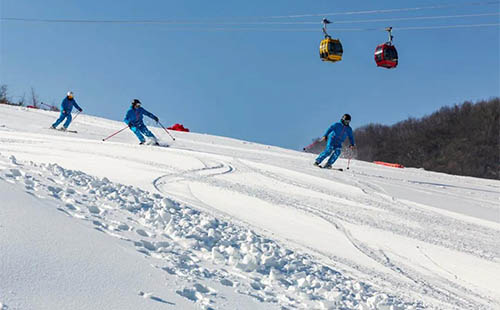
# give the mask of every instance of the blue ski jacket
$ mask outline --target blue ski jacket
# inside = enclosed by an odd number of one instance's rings
[[[352,146],[356,145],[355,144],[352,129],[349,125],[345,126],[342,122],[337,122],[328,128],[324,135],[324,136],[329,138],[327,139],[332,139],[333,145],[336,146],[340,147],[347,137],[348,137]]]
[[[61,112],[64,114],[71,114],[73,107],[78,108],[76,109],[80,111],[82,110],[78,104],[77,104],[76,100],[72,99],[68,99],[68,97],[65,97],[62,102],[61,105]]]
[[[127,125],[131,124],[135,127],[136,127],[143,124],[143,115],[145,115],[153,119],[157,120],[158,118],[153,114],[141,107],[135,109],[132,107],[130,107],[125,116],[124,121]]]

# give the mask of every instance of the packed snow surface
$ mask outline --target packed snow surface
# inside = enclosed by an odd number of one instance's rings
[[[175,142],[159,127],[152,130],[162,141],[162,147],[139,146],[136,138],[128,129],[103,143],[103,138],[125,127],[122,123],[81,114],[70,127],[78,133],[60,132],[48,128],[57,117],[57,113],[0,105],[0,216],[0,309],[418,309],[500,309],[500,181],[448,175],[414,168],[397,169],[351,159],[348,171],[346,159],[339,159],[335,165],[345,172],[320,169],[312,165],[314,155],[239,140],[194,133],[172,132]]]

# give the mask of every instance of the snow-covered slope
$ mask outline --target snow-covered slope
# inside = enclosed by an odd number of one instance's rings
[[[371,309],[495,309],[500,307],[500,182],[431,172],[418,169],[397,169],[351,160],[351,169],[343,172],[322,170],[312,166],[313,155],[237,140],[201,134],[172,132],[176,139],[173,143],[161,129],[152,130],[171,147],[140,146],[128,129],[104,143],[101,139],[124,127],[123,123],[82,115],[71,125],[79,134],[67,133],[47,129],[56,117],[55,113],[0,105],[0,222],[0,309]],[[340,159],[335,165],[345,168],[346,160]]]

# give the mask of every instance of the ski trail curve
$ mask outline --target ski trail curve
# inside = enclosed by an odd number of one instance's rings
[[[332,203],[318,198],[310,198],[308,203],[304,203],[304,198],[298,199],[273,189],[259,190],[253,187],[238,183],[234,183],[220,178],[214,179],[214,176],[226,174],[236,170],[233,165],[218,163],[214,165],[205,164],[204,168],[191,170],[178,174],[168,174],[155,180],[155,187],[161,192],[165,192],[161,187],[178,176],[183,180],[202,182],[212,186],[233,191],[243,195],[254,197],[271,203],[281,205],[308,213],[328,222],[336,229],[342,232],[347,240],[362,254],[377,263],[411,281],[414,285],[407,288],[411,290],[417,290],[433,296],[438,300],[448,300],[451,304],[460,305],[466,304],[468,307],[480,309],[484,306],[473,299],[461,296],[463,292],[476,298],[485,298],[468,290],[463,287],[445,279],[441,278],[430,283],[420,273],[409,266],[405,266],[401,262],[396,263],[383,251],[372,248],[360,240],[355,238],[349,230],[341,222],[351,220],[346,216],[340,216],[333,210],[326,210],[321,207]],[[348,199],[336,192],[317,186],[306,185],[296,180],[291,180],[273,173],[252,167],[236,160],[239,171],[251,171],[280,182],[298,187],[316,191],[342,199]],[[202,202],[191,190],[188,185],[192,199],[191,203],[217,211],[217,207]],[[376,196],[370,200],[372,204],[374,199],[380,204],[385,203],[385,198]],[[358,199],[348,198],[357,203],[367,203],[366,197]],[[393,279],[394,285],[403,287],[407,285],[400,281]],[[359,267],[350,262],[343,262],[353,268]],[[369,274],[380,274],[370,269]],[[374,192],[374,188],[370,186],[369,191]],[[409,207],[402,205],[403,210]],[[321,254],[315,248],[316,253]]]

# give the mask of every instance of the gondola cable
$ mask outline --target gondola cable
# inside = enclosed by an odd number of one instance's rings
[[[54,19],[32,18],[8,17],[0,17],[0,21],[21,22],[56,23],[91,23],[114,24],[161,24],[184,25],[233,25],[264,24],[280,24],[280,22],[263,21],[259,22],[243,21],[245,18],[230,18],[222,20],[209,20],[205,21],[195,20],[111,20],[85,19]],[[421,7],[393,9],[374,10],[330,13],[293,15],[283,16],[273,16],[246,18],[248,20],[276,19],[287,18],[298,18],[324,16],[349,15],[366,14],[376,14],[402,12],[448,8],[474,5],[477,6],[499,4],[500,1],[473,2],[451,5],[444,5]],[[391,19],[376,19],[366,20],[340,21],[335,23],[353,23],[382,22],[401,20],[437,19],[454,18],[461,18],[500,15],[497,11],[494,13],[464,14],[460,15],[434,16],[407,17]],[[283,24],[312,24],[312,22],[283,22]],[[236,22],[228,22],[231,20],[240,20]]]
[[[47,23],[92,23],[115,24],[154,24],[177,25],[232,25],[236,26],[241,25],[313,25],[318,23],[311,21],[297,22],[270,22],[266,21],[260,22],[201,22],[180,21],[158,20],[139,20],[135,21],[115,20],[83,20],[76,19],[72,20],[64,19],[41,19],[19,18],[1,18],[2,21],[34,22]],[[333,22],[333,24],[348,24],[365,23],[388,22],[402,21],[425,20],[435,20],[459,18],[484,17],[489,16],[499,16],[500,12],[496,12],[492,13],[467,14],[455,15],[427,16],[405,17],[396,18],[376,19],[354,20],[342,20]]]

